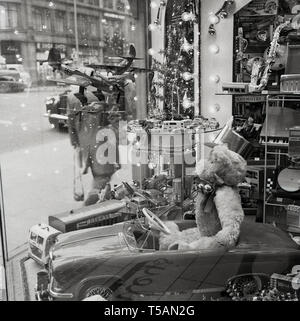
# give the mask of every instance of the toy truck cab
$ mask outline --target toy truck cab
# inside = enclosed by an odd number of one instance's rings
[[[46,224],[39,224],[32,227],[29,232],[29,238],[28,245],[29,243],[28,251],[28,255],[40,265],[44,265],[48,264],[49,258],[49,252],[51,247],[55,244],[56,238],[61,232],[57,230]]]

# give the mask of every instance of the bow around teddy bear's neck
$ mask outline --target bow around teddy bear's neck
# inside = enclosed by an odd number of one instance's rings
[[[214,200],[218,191],[222,186],[216,184],[212,184],[209,182],[202,179],[199,185],[199,192],[198,196],[196,200],[195,208],[196,220],[201,236],[209,236],[214,235],[221,229],[221,225]]]

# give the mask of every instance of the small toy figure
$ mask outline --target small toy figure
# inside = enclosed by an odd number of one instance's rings
[[[244,213],[241,204],[241,199],[237,187],[239,183],[243,182],[246,174],[246,161],[238,154],[228,149],[226,145],[218,145],[212,150],[208,159],[205,164],[204,169],[197,172],[202,183],[199,186],[198,196],[196,198],[195,212],[197,228],[179,231],[178,226],[173,222],[166,223],[172,233],[169,235],[160,235],[160,249],[165,250],[175,250],[204,249],[229,248],[235,246],[239,236],[240,230],[240,226],[244,218]]]
[[[256,132],[254,124],[254,118],[251,116],[249,116],[247,120],[245,122],[242,127],[237,128],[237,132],[246,139],[250,139],[255,137],[256,133]]]

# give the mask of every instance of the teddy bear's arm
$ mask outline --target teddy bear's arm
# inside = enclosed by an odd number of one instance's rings
[[[214,199],[217,210],[222,228],[214,237],[217,243],[226,247],[231,247],[235,245],[238,239],[240,232],[240,226],[244,218],[244,213],[241,205],[241,201],[240,196],[236,189],[226,186],[221,188],[217,191],[215,199]]]

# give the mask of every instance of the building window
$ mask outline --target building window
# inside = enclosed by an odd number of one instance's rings
[[[19,26],[19,15],[20,9],[19,5],[15,4],[4,3],[0,3],[0,29],[8,29],[15,28]]]
[[[74,33],[75,25],[74,19],[74,15],[72,12],[69,16],[68,24],[67,26],[68,32],[69,34],[73,34]]]
[[[124,36],[124,23],[123,21],[115,20],[106,20],[106,22],[104,25],[104,57],[105,62],[109,62],[106,57],[113,57],[122,56],[124,53],[124,51],[126,43]]]
[[[98,6],[99,6],[99,0],[87,0],[87,2],[89,5]]]
[[[33,17],[33,21],[34,29],[38,31],[50,32],[51,30],[51,15],[49,10],[41,8],[35,7],[34,6],[32,13]]]
[[[87,17],[83,15],[79,15],[78,18],[78,25],[79,33],[82,35],[87,35],[88,33],[88,21]]]
[[[115,1],[111,0],[104,0],[104,8],[111,9],[113,9],[113,2]]]
[[[58,10],[55,14],[55,31],[61,33],[63,33],[65,30],[66,20],[66,16],[65,12],[59,11]]]
[[[125,12],[125,1],[123,0],[117,0],[116,5],[116,9],[119,11]]]
[[[98,19],[94,17],[91,17],[90,20],[90,35],[93,37],[97,37],[98,35]]]

